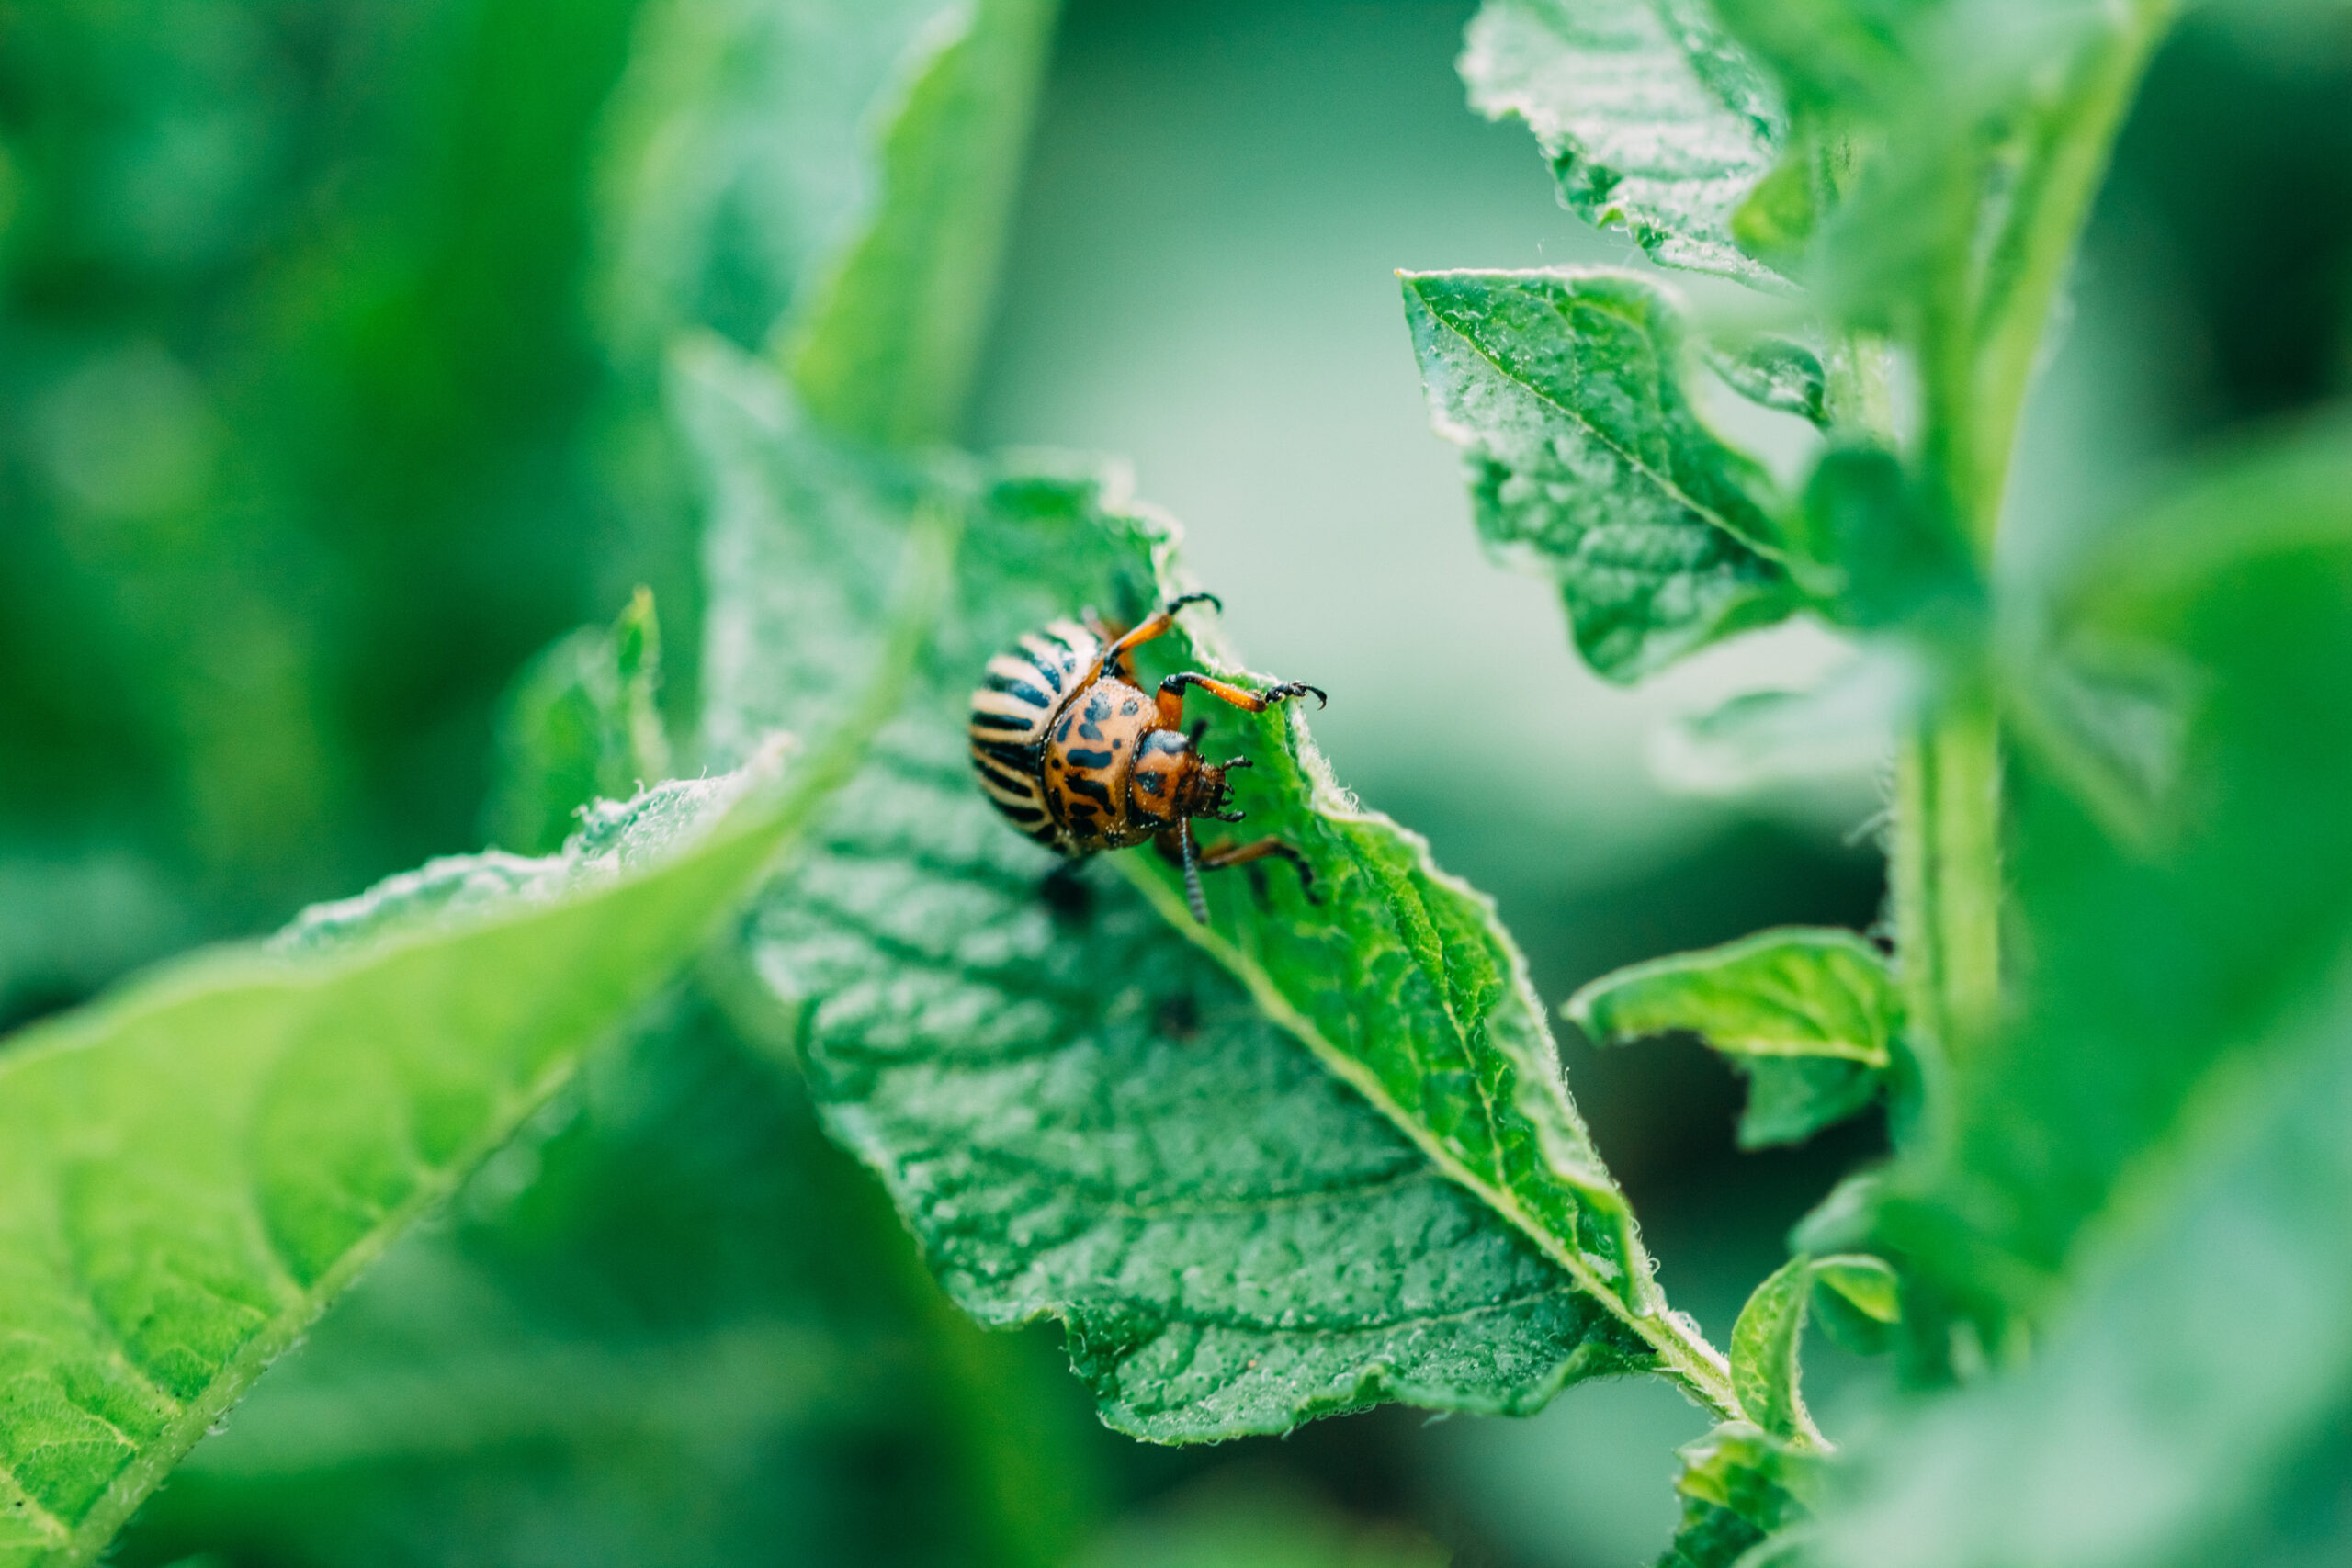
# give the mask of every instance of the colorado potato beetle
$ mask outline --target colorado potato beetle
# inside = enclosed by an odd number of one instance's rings
[[[1197,751],[1206,720],[1182,730],[1184,694],[1193,687],[1252,714],[1300,694],[1328,700],[1322,690],[1290,681],[1256,694],[1193,671],[1170,675],[1149,697],[1138,686],[1133,649],[1172,630],[1176,613],[1195,602],[1222,605],[1212,594],[1193,592],[1171,601],[1134,628],[1120,633],[1091,614],[1055,621],[989,660],[983,682],[973,694],[968,732],[973,763],[989,799],[1028,837],[1070,858],[1152,841],[1183,870],[1188,905],[1197,920],[1207,922],[1199,874],[1275,856],[1291,862],[1310,901],[1316,901],[1312,869],[1295,847],[1275,837],[1209,846],[1197,845],[1190,820],[1197,816],[1234,823],[1244,815],[1229,807],[1228,770],[1251,766],[1244,756],[1209,764]]]

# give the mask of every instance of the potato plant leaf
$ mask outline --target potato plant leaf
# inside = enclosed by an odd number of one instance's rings
[[[1501,558],[1557,581],[1577,649],[1597,671],[1615,681],[1633,682],[1724,636],[1782,618],[1804,602],[1778,558],[1781,532],[1771,484],[1759,464],[1724,445],[1700,418],[1684,386],[1686,333],[1675,299],[1652,280],[1615,271],[1426,273],[1402,275],[1407,313],[1437,431],[1465,449],[1475,516],[1483,538]]]
[[[2352,461],[2339,424],[2218,463],[2087,558],[2056,596],[2054,627],[2067,641],[2159,650],[2199,679],[2159,835],[2117,837],[2065,772],[2022,746],[2011,762],[2016,940],[2030,958],[2017,1022],[1954,1068],[1940,1137],[1891,1168],[1865,1218],[1873,1237],[1906,1258],[1905,1287],[1922,1280],[1951,1304],[1948,1343],[1999,1366],[2030,1331],[2035,1359],[1959,1396],[1891,1441],[1830,1560],[1897,1563],[2246,1562],[2264,1490],[2352,1406],[2352,1274],[2340,1218],[2352,1195],[2341,1125],[2347,1100],[2346,956],[2352,935],[2352,689],[2311,675],[2352,665]]]
[[[2266,1037],[2240,1040],[2240,1054],[2199,1082],[2185,1125],[2134,1170],[2133,1189],[2077,1262],[2077,1287],[2026,1365],[1916,1411],[1872,1447],[1847,1506],[1827,1516],[1817,1560],[1827,1568],[1988,1568],[2019,1562],[2183,1568],[2222,1562],[2279,1568],[2334,1561],[2343,1542],[2343,1434],[2352,1412],[2352,1258],[2342,1218],[2352,1193],[2352,1144],[2343,1136],[2346,1108],[2352,1105],[2352,1001],[2340,927],[2331,981]],[[2309,1520],[2310,1537],[2292,1540],[2295,1524]]]
[[[661,677],[660,633],[651,593],[640,588],[611,627],[585,626],[568,634],[534,659],[506,693],[498,728],[499,777],[485,823],[492,841],[520,854],[545,854],[558,848],[577,826],[578,809],[594,799],[627,799],[648,783],[670,776],[669,747],[658,703]]]
[[[1899,1169],[1892,1188],[1904,1226],[1956,1285],[2030,1311],[2057,1274],[2083,1226],[2109,1205],[2123,1172],[2142,1167],[2178,1132],[2204,1077],[2304,999],[2327,973],[2352,917],[2352,690],[2309,675],[2352,661],[2352,467],[2339,427],[2218,462],[2082,563],[2053,596],[2052,632],[2064,646],[2145,650],[2196,681],[2165,808],[2150,838],[2116,837],[2070,771],[2021,746],[2011,768],[2014,830],[2005,874],[2015,888],[2018,938],[2032,957],[2019,1024],[1975,1052],[1951,1084],[1951,1134],[1935,1156]]]
[[[1529,125],[1554,170],[1562,203],[1599,228],[1622,227],[1657,262],[1766,285],[1778,284],[1777,275],[1733,243],[1731,215],[1779,157],[1786,124],[1770,84],[1715,27],[1705,6],[1689,0],[1487,0],[1469,28],[1460,66],[1474,107],[1494,119],[1516,114]]]
[[[1745,1416],[1772,1437],[1801,1448],[1818,1448],[1823,1440],[1808,1412],[1802,1393],[1801,1345],[1812,1307],[1826,1293],[1834,1295],[1865,1320],[1883,1326],[1898,1322],[1901,1315],[1894,1272],[1883,1260],[1863,1254],[1815,1258],[1801,1254],[1770,1276],[1752,1292],[1735,1326],[1729,1355],[1733,1382]]]
[[[807,784],[778,792],[772,761],[724,778],[663,786],[607,813],[558,856],[541,862],[498,855],[442,862],[343,904],[312,911],[276,945],[216,949],[160,969],[91,1005],[24,1031],[0,1056],[0,1284],[11,1331],[0,1347],[0,1564],[86,1563],[164,1474],[359,1270],[515,1129],[567,1074],[583,1047],[647,997],[692,950],[814,804]]]
[[[1857,1254],[1817,1258],[1813,1265],[1813,1312],[1829,1337],[1858,1355],[1875,1356],[1894,1349],[1903,1315],[1897,1279],[1893,1269],[1881,1258]]]
[[[1676,1486],[1682,1498],[1682,1516],[1671,1544],[1656,1568],[1734,1568],[1734,1564],[1756,1564],[1768,1541],[1808,1522],[1822,1498],[1822,1465],[1818,1456],[1802,1452],[1747,1420],[1727,1421],[1678,1451],[1683,1466]]]
[[[1852,931],[1788,927],[1766,931],[1714,949],[1646,961],[1594,980],[1573,996],[1563,1010],[1600,1044],[1613,1045],[1671,1031],[1689,1031],[1730,1059],[1751,1085],[1738,1134],[1741,1146],[1751,1149],[1796,1143],[1871,1106],[1883,1089],[1902,1017],[1900,995],[1880,951]]]
[[[882,160],[894,152],[888,127],[900,110],[955,85],[928,72],[966,59],[958,41],[974,36],[976,9],[994,14],[1014,6],[970,0],[861,0],[853,8],[818,3],[756,4],[725,0],[649,7],[610,112],[603,208],[611,214],[597,301],[607,341],[622,360],[657,372],[671,334],[695,327],[720,332],[749,349],[765,344],[782,320],[814,316],[819,297],[839,293],[838,261],[888,202]],[[985,219],[953,202],[944,220],[962,233],[985,232]]]
[[[1790,337],[1761,333],[1748,340],[1707,344],[1704,352],[1705,362],[1736,391],[1761,406],[1798,415],[1817,426],[1826,426],[1826,374],[1819,356],[1813,348]]]
[[[1433,871],[1419,842],[1343,798],[1293,719],[1208,711],[1212,739],[1258,761],[1239,798],[1254,829],[1288,832],[1317,867],[1326,902],[1308,906],[1288,867],[1212,879],[1213,931],[1194,927],[1172,876],[1144,852],[1066,871],[998,817],[971,779],[965,733],[968,694],[986,660],[1023,632],[1085,607],[1133,620],[1170,592],[1171,532],[1088,468],[890,465],[816,440],[773,377],[711,344],[681,365],[681,395],[712,473],[710,735],[722,750],[787,714],[822,714],[838,702],[877,591],[871,572],[926,506],[966,513],[957,600],[933,625],[920,685],[802,865],[764,897],[745,931],[749,962],[795,1018],[800,1055],[834,1134],[880,1171],[954,1298],[987,1323],[1059,1316],[1075,1362],[1114,1427],[1163,1441],[1283,1430],[1312,1416],[1396,1399],[1447,1408],[1528,1411],[1574,1377],[1655,1366],[1727,1408],[1721,1365],[1658,1301],[1623,1205],[1566,1099],[1540,1010],[1485,901]],[[1161,668],[1217,662],[1181,633],[1149,650]]]
[[[922,58],[889,123],[880,158],[881,193],[855,241],[835,258],[833,273],[789,332],[785,359],[803,404],[827,424],[880,446],[915,445],[953,436],[982,344],[1037,83],[1042,73],[1060,0],[966,0],[935,17],[920,44]]]

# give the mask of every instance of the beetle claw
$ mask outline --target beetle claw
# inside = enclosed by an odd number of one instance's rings
[[[1264,694],[1266,700],[1271,703],[1304,694],[1311,694],[1317,697],[1319,707],[1328,707],[1328,695],[1320,689],[1304,682],[1285,682],[1269,689]]]

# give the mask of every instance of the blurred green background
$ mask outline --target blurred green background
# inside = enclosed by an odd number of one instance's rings
[[[680,124],[763,170],[758,96],[691,62],[693,39],[761,11],[752,0],[40,0],[0,14],[0,1023],[68,1006],[133,965],[200,941],[269,929],[303,903],[481,840],[499,695],[534,650],[651,583],[665,618],[673,730],[691,736],[696,573],[691,505],[660,422],[660,343],[683,313],[758,345],[796,281],[757,258],[803,254],[825,237],[776,231],[755,198],[648,155]],[[1705,1424],[1660,1384],[1588,1385],[1532,1421],[1441,1421],[1396,1409],[1205,1451],[1148,1450],[1099,1430],[1048,1330],[983,1337],[937,1301],[872,1184],[819,1138],[792,1086],[751,1064],[715,978],[598,1057],[582,1083],[441,1222],[389,1259],[149,1507],[122,1558],[233,1563],[1430,1562],[1609,1568],[1654,1554],[1673,1518],[1670,1447]],[[1116,451],[1189,529],[1192,560],[1256,664],[1332,691],[1315,725],[1343,778],[1498,899],[1547,998],[1614,964],[1794,919],[1869,925],[1881,900],[1870,770],[1849,766],[1736,798],[1675,795],[1651,776],[1653,732],[1728,693],[1804,679],[1837,652],[1803,627],[1722,649],[1652,689],[1609,689],[1574,664],[1549,590],[1479,558],[1451,449],[1429,434],[1392,269],[1641,261],[1560,210],[1524,130],[1475,119],[1451,71],[1468,0],[1069,0],[1050,67],[968,439]],[[2352,13],[2276,2],[2196,12],[2159,59],[2102,199],[2012,495],[2011,562],[2075,548],[2169,465],[2230,429],[2342,395],[2352,373]],[[1735,1155],[1729,1074],[1687,1043],[1599,1057],[1563,1026],[1573,1088],[1643,1216],[1673,1295],[1720,1337],[1794,1217],[1881,1136],[1867,1127],[1790,1154]],[[889,61],[786,81],[782,93],[870,94]],[[1873,1372],[1822,1344],[1813,1353],[1832,1432],[1838,1384]],[[735,236],[707,256],[664,248],[681,212]]]

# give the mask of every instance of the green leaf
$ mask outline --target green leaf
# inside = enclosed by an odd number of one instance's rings
[[[225,1561],[377,1568],[471,1562],[632,1568],[652,1562],[732,1568],[786,1562],[1060,1563],[1088,1530],[1094,1461],[1114,1444],[1040,1337],[985,1336],[940,1300],[881,1191],[820,1133],[799,1084],[741,1042],[696,986],[682,986],[641,1014],[642,1023],[589,1052],[574,1079],[449,1203],[445,1220],[405,1235],[175,1472],[116,1549],[125,1562],[169,1562],[207,1551]]]
[[[965,731],[968,691],[988,659],[1023,631],[1086,605],[1134,619],[1170,592],[1170,530],[1088,470],[919,469],[855,457],[814,440],[775,380],[712,346],[682,366],[682,391],[714,477],[711,733],[721,750],[783,716],[827,712],[868,628],[874,570],[924,505],[962,507],[968,520],[959,598],[934,626],[922,683],[804,865],[763,899],[748,936],[750,963],[797,1019],[800,1053],[833,1132],[881,1172],[953,1296],[984,1322],[1062,1318],[1075,1360],[1114,1427],[1164,1441],[1282,1430],[1311,1416],[1396,1399],[1450,1408],[1528,1411],[1572,1378],[1653,1365],[1726,1404],[1719,1366],[1660,1305],[1619,1197],[1575,1114],[1522,968],[1482,899],[1431,870],[1419,842],[1345,799],[1290,716],[1202,715],[1259,764],[1239,795],[1256,829],[1283,831],[1315,865],[1326,901],[1308,906],[1285,867],[1257,891],[1245,874],[1212,880],[1213,930],[1193,923],[1172,873],[1142,852],[1084,863],[1069,877],[996,816],[969,777]],[[1183,632],[1150,648],[1150,659],[1225,668]]]
[[[1924,395],[1927,454],[1961,537],[1988,555],[2018,415],[2042,347],[2045,328],[2123,113],[2175,7],[2172,0],[2018,5],[2013,0],[1717,0],[1723,27],[1784,92],[1795,113],[1790,151],[1732,225],[1747,245],[1799,273],[1837,321],[1898,332],[1917,355]]]
[[[2345,1107],[2352,1104],[2352,999],[2340,926],[2328,984],[2269,1032],[2237,1037],[2241,1054],[2201,1081],[2185,1123],[2135,1169],[2130,1196],[2113,1206],[2078,1260],[2077,1290],[2038,1343],[2032,1363],[1917,1409],[1874,1444],[1847,1506],[1826,1517],[1818,1561],[1831,1568],[1978,1568],[2028,1562],[2186,1568],[2208,1563],[2305,1565],[2334,1561],[2342,1549],[2343,1432],[2352,1413],[2352,1256],[2342,1220],[2352,1193],[2352,1144],[2344,1137]],[[2316,1514],[2320,1540],[2286,1540],[2298,1518]]]
[[[1733,1383],[1744,1416],[1769,1434],[1788,1441],[1816,1444],[1821,1440],[1802,1397],[1800,1351],[1812,1287],[1811,1259],[1799,1256],[1774,1272],[1751,1293],[1734,1328],[1729,1355]]]
[[[1795,340],[1773,334],[1760,334],[1746,341],[1710,342],[1704,349],[1706,364],[1743,396],[1765,407],[1799,415],[1819,427],[1828,422],[1824,406],[1826,378],[1821,360],[1813,348]]]
[[[1882,1092],[1902,1017],[1900,994],[1879,950],[1854,933],[1829,929],[1781,928],[1705,951],[1646,961],[1589,982],[1562,1010],[1600,1045],[1616,1045],[1659,1033],[1688,1030],[1731,1060],[1751,1084],[1737,1138],[1745,1150],[1794,1144],[1869,1108]]]
[[[1734,1568],[1735,1564],[1770,1561],[1749,1555],[1769,1549],[1766,1542],[1808,1522],[1823,1499],[1820,1459],[1799,1451],[1748,1421],[1727,1421],[1678,1451],[1684,1464],[1676,1486],[1683,1500],[1683,1514],[1672,1544],[1656,1568]]]
[[[967,0],[934,19],[921,44],[929,52],[893,117],[881,154],[882,195],[856,243],[837,258],[834,275],[790,334],[785,357],[797,390],[808,410],[846,434],[880,445],[913,446],[954,435],[980,353],[1036,90],[1047,54],[1059,0]]]
[[[1874,1237],[1943,1299],[1951,1371],[1994,1373],[1892,1432],[1852,1512],[1836,1523],[1830,1562],[1990,1564],[2030,1561],[2160,1564],[2256,1561],[2267,1503],[2326,1450],[2352,1402],[2352,1267],[2341,1219],[2352,1194],[2342,1122],[2352,1090],[2346,960],[2352,926],[2352,690],[2313,675],[2352,664],[2352,463],[2340,423],[2220,462],[2078,564],[2052,616],[2062,638],[2157,650],[2199,680],[2161,835],[2118,839],[2060,771],[2022,747],[2011,761],[2016,941],[2031,958],[2016,1025],[1953,1066],[1943,1135],[1889,1172],[1870,1224]]]
[[[2146,650],[2197,681],[2160,832],[2118,839],[2076,792],[2074,773],[2022,746],[2009,766],[2013,829],[2003,874],[2015,891],[2015,937],[2030,958],[2018,1023],[1969,1055],[1949,1085],[1949,1137],[1898,1170],[1882,1223],[1996,1330],[2007,1312],[2041,1310],[2084,1228],[2115,1201],[2126,1172],[2144,1168],[2193,1118],[2199,1083],[2304,1004],[2330,973],[2352,918],[2352,691],[2313,673],[2352,667],[2352,463],[2340,427],[2326,426],[2217,464],[2078,564],[2050,615],[2060,645]]]
[[[158,970],[97,1003],[22,1032],[0,1058],[0,1273],[12,1331],[0,1353],[0,1562],[86,1563],[164,1473],[356,1274],[516,1128],[566,1076],[584,1046],[647,997],[692,950],[813,804],[805,785],[777,796],[764,765],[722,779],[667,785],[609,815],[559,857],[538,863],[501,855],[440,863],[345,904],[311,912],[277,948],[220,948]]]
[[[1890,1042],[1901,1024],[1901,999],[1883,953],[1863,938],[1840,929],[1792,927],[1770,930],[1722,946],[1637,964],[1595,980],[1576,993],[1563,1010],[1600,1044],[1615,1044],[1679,1029],[1696,1032],[1713,1048],[1728,1055],[1793,1057],[1836,1057],[1879,1068],[1890,1063]]]
[[[607,337],[624,361],[657,367],[673,333],[695,326],[719,332],[748,349],[763,346],[782,320],[819,310],[812,299],[842,287],[835,282],[840,255],[859,243],[872,214],[888,207],[879,157],[915,155],[876,136],[906,107],[948,87],[967,52],[954,46],[974,17],[974,0],[862,0],[854,7],[746,0],[657,0],[640,13],[628,70],[615,94],[601,208],[610,215],[597,302]],[[944,231],[983,233],[986,220],[967,212]],[[935,63],[947,72],[934,86],[924,74]]]
[[[1808,480],[1801,508],[1800,547],[1806,557],[1805,581],[1844,624],[1864,629],[1899,629],[1913,637],[1972,642],[1981,632],[1983,587],[1966,547],[1895,455],[1877,446],[1847,446],[1826,452]]]
[[[1747,1096],[1736,1133],[1736,1146],[1745,1151],[1796,1145],[1824,1130],[1861,1114],[1878,1103],[1887,1089],[1886,1073],[1846,1059],[1813,1057],[1735,1056],[1732,1066],[1747,1082]]]
[[[1514,114],[1526,120],[1553,167],[1563,203],[1596,227],[1622,226],[1660,263],[1770,286],[1779,278],[1733,243],[1729,220],[1752,186],[1776,164],[1786,124],[1768,83],[1691,0],[1487,0],[1470,27],[1460,68],[1475,107],[1493,119]]]
[[[1476,519],[1491,549],[1559,582],[1577,647],[1594,670],[1613,680],[1634,681],[1719,637],[1782,618],[1804,602],[1775,557],[1779,530],[1770,480],[1757,462],[1724,445],[1701,420],[1685,389],[1685,332],[1675,299],[1654,282],[1623,272],[1402,274],[1407,312],[1437,430],[1465,449]]]
[[[1881,1259],[1865,1255],[1847,1255],[1817,1259],[1814,1268],[1813,1314],[1831,1338],[1857,1355],[1878,1356],[1894,1350],[1900,1344],[1904,1318],[1896,1277],[1892,1268]]]
[[[492,841],[523,854],[544,854],[560,846],[577,824],[577,811],[591,800],[621,798],[670,773],[669,749],[658,703],[661,653],[659,626],[650,592],[640,588],[611,628],[580,627],[540,653],[516,678],[503,704],[498,730],[498,781],[485,820]]]
[[[1821,1291],[1837,1295],[1874,1322],[1890,1325],[1900,1321],[1902,1315],[1895,1272],[1883,1260],[1865,1255],[1843,1255],[1815,1259],[1812,1266],[1813,1279]]]

